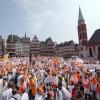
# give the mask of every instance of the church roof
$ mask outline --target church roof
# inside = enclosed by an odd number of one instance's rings
[[[78,21],[84,21],[83,15],[80,7],[79,8],[79,16]]]
[[[100,42],[100,29],[97,29],[92,36],[89,41],[89,43]]]

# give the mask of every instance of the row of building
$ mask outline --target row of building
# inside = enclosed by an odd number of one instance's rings
[[[50,37],[44,41],[39,41],[36,35],[34,37],[31,42],[30,37],[26,37],[26,33],[25,36],[21,38],[16,35],[12,35],[12,34],[8,36],[6,43],[6,49],[4,49],[5,47],[5,43],[3,39],[2,40],[2,36],[0,36],[0,56],[2,57],[3,52],[6,50],[7,53],[11,56],[29,56],[31,54],[33,56],[39,56],[37,55],[46,56],[55,56],[66,57],[77,56],[77,55],[82,58],[92,58],[99,59],[100,61],[100,29],[97,29],[88,41],[87,30],[87,29],[85,21],[83,17],[83,15],[81,10],[79,7],[79,12],[78,25],[77,30],[78,28],[78,34],[79,44],[74,43],[73,41],[63,42],[65,43],[55,44],[55,43]]]
[[[32,40],[30,40],[30,38],[26,36],[26,33],[24,37],[22,37],[22,38],[16,35],[11,35],[13,34],[9,35],[6,41],[6,43],[5,43],[1,40],[3,40],[1,35],[0,38],[1,38],[0,41],[1,39],[0,44],[0,49],[1,55],[2,55],[4,51],[10,55],[8,56],[30,56],[30,54],[33,56],[39,56],[37,55],[44,56],[53,56],[68,57],[75,55],[78,55],[78,44],[76,44],[72,41],[64,42],[66,43],[56,44],[51,38],[51,37],[48,38],[44,41],[39,41],[39,40],[36,35],[34,36]],[[6,47],[5,45],[6,44]]]

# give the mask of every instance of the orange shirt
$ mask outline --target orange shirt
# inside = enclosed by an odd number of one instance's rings
[[[36,79],[32,79],[32,80],[29,85],[30,85],[30,88],[32,92],[32,95],[35,96],[37,92]]]
[[[77,73],[76,75],[78,79],[79,81],[80,79],[80,73]]]
[[[94,76],[91,81],[91,83],[95,85],[97,82],[96,78]]]

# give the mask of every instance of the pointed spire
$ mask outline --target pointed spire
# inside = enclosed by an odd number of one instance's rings
[[[80,7],[79,8],[79,16],[78,21],[84,21],[83,15]]]
[[[25,34],[25,39],[26,37],[26,32]]]

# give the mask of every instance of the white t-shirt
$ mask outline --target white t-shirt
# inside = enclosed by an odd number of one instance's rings
[[[90,94],[90,88],[85,88],[84,86],[84,93],[86,94]]]
[[[58,89],[57,88],[56,99],[57,100],[63,100],[63,96],[61,91]]]
[[[72,96],[72,90],[74,89],[74,85],[70,86],[72,85],[68,85],[68,89]]]
[[[45,78],[44,83],[47,83],[51,82],[51,75],[50,77],[49,75]]]
[[[26,93],[24,93],[21,97],[21,99],[19,100],[29,100],[28,94]]]
[[[0,94],[2,94],[2,84],[3,86],[2,82],[3,84],[3,79],[0,79]]]
[[[62,94],[64,99],[67,100],[71,100],[71,95],[68,90],[64,87],[62,87]]]
[[[36,100],[43,100],[43,99],[42,95],[36,94],[35,99]]]
[[[7,90],[3,92],[3,100],[9,100],[11,98],[12,94],[12,89],[11,88],[7,89]]]

